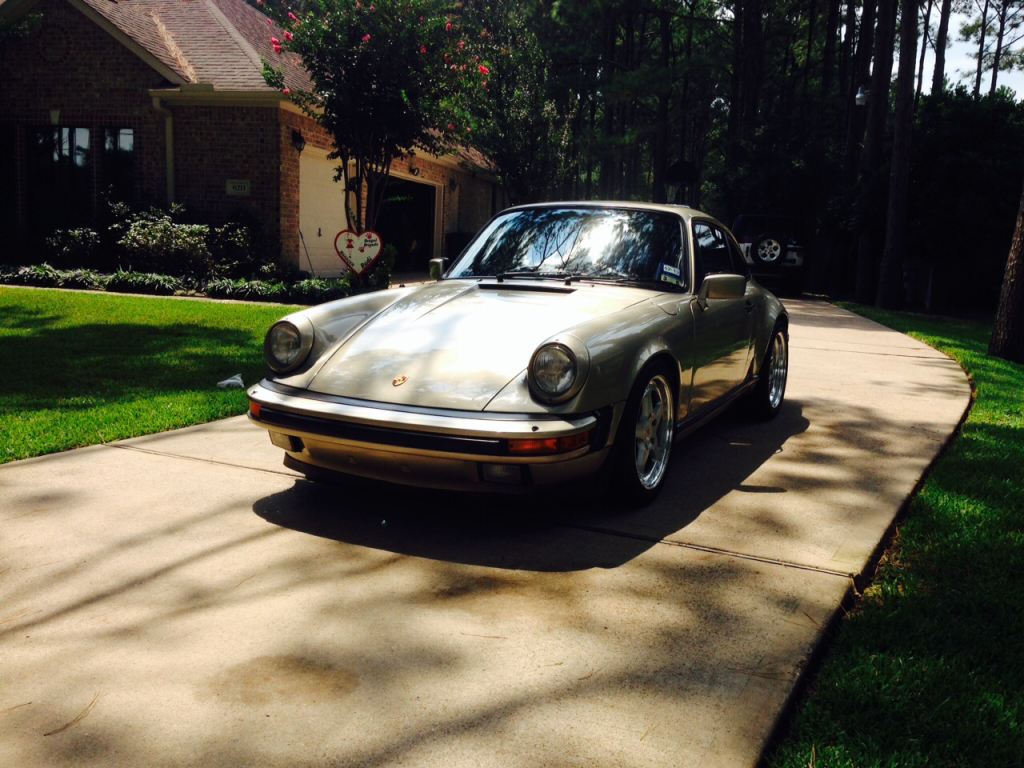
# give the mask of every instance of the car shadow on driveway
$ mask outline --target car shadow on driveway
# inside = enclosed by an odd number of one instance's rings
[[[781,449],[787,440],[809,428],[800,403],[788,400],[777,418],[770,422],[751,422],[736,408],[676,444],[665,488],[655,503],[637,511],[616,506],[600,476],[589,483],[531,495],[506,496],[433,491],[359,480],[330,484],[298,479],[293,487],[256,501],[252,511],[274,525],[331,540],[405,555],[470,565],[547,572],[565,572],[596,568],[615,568],[639,556],[660,541],[687,526],[731,491],[785,495],[786,487],[762,487],[745,481]]]

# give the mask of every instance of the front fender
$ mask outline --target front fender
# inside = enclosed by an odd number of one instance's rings
[[[313,345],[306,362],[295,371],[282,376],[267,371],[267,378],[293,387],[306,388],[322,363],[330,357],[330,352],[349,337],[367,321],[411,292],[414,288],[405,288],[373,292],[328,302],[285,316],[282,320],[295,321],[299,316],[309,320],[314,330]]]
[[[669,356],[680,369],[680,382],[689,385],[688,371],[693,367],[693,323],[689,308],[671,316],[652,303],[645,303],[615,314],[590,321],[572,329],[571,335],[586,345],[590,359],[586,382],[578,395],[573,399],[558,405],[544,405],[534,400],[530,393],[525,370],[505,386],[486,407],[485,411],[502,412],[572,414],[591,412],[626,400],[637,377],[645,365],[656,356]]]

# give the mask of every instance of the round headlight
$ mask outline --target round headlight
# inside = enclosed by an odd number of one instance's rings
[[[576,358],[568,348],[560,344],[550,344],[537,349],[530,364],[530,374],[533,382],[543,395],[553,398],[561,397],[570,391],[575,383],[578,371]]]
[[[279,373],[287,372],[296,368],[304,362],[312,346],[312,334],[305,334],[292,322],[285,320],[277,323],[271,328],[266,337],[264,347],[267,362],[271,369]]]

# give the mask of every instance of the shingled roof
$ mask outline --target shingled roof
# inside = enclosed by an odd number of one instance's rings
[[[283,38],[283,30],[275,23],[268,24],[268,17],[242,0],[77,0],[110,22],[185,82],[212,86],[216,92],[274,92],[262,76],[262,57],[283,69],[286,87],[297,90],[311,90],[312,84],[297,55],[288,52],[274,53],[271,37]]]

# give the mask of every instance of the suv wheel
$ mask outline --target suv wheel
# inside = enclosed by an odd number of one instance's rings
[[[755,240],[751,248],[751,253],[756,264],[773,265],[780,263],[784,259],[786,249],[782,239],[774,235],[763,235]]]

